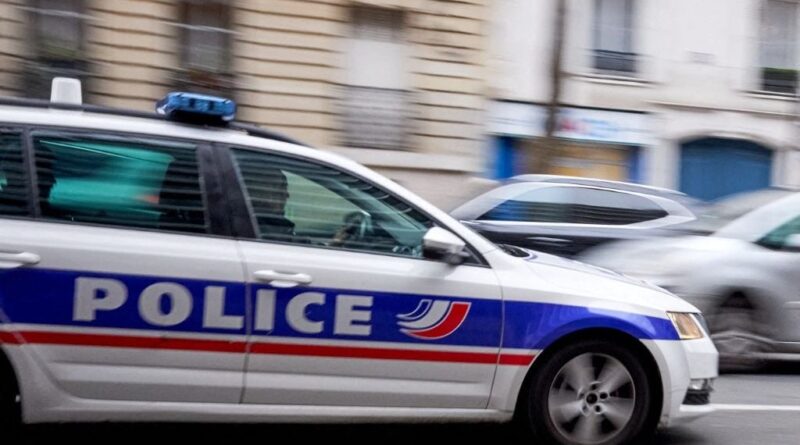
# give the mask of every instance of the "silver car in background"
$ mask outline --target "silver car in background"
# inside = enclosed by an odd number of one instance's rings
[[[684,298],[702,310],[707,318],[712,337],[720,353],[720,368],[727,370],[755,370],[769,360],[800,359],[800,193],[794,193],[758,208],[729,223],[709,236],[690,236],[619,242],[588,250],[580,260],[645,280],[667,289]]]
[[[701,208],[696,209],[698,219],[676,226],[670,227],[672,234],[666,233],[665,236],[684,235],[710,235],[734,220],[755,209],[797,192],[796,188],[774,187],[765,188],[733,194],[707,203]]]
[[[674,236],[679,227],[695,221],[699,210],[703,207],[701,202],[677,191],[631,183],[555,175],[521,175],[510,178],[507,182],[469,200],[452,211],[450,215],[496,244],[511,245],[565,257],[574,257],[585,250],[613,241],[648,238],[655,236]]]

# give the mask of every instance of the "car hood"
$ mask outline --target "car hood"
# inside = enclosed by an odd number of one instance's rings
[[[639,262],[658,262],[666,258],[675,261],[685,260],[693,262],[752,249],[754,244],[742,240],[715,236],[681,236],[683,237],[660,238],[612,243],[586,251],[580,256],[580,260],[602,267],[620,271],[627,272],[632,264]]]
[[[531,270],[541,278],[551,284],[559,287],[566,292],[590,296],[628,305],[629,304],[648,307],[664,311],[687,312],[700,312],[697,308],[684,300],[661,288],[644,281],[604,268],[591,265],[580,261],[563,258],[553,255],[537,253],[526,260]]]

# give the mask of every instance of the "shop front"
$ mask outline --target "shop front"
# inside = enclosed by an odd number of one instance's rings
[[[643,176],[644,169],[642,151],[652,144],[651,116],[640,112],[571,107],[562,107],[559,112],[556,135],[560,140],[558,150],[551,158],[545,173],[635,182],[648,182]],[[494,101],[489,108],[489,131],[493,145],[490,173],[495,179],[504,179],[517,174],[530,173],[531,158],[537,156],[536,147],[545,133],[546,109],[543,105],[519,102]]]

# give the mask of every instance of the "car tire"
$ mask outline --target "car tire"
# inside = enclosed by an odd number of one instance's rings
[[[0,381],[0,430],[5,434],[17,431],[21,424],[20,415],[20,409],[18,401],[18,394],[13,385],[4,381]]]
[[[4,437],[10,437],[19,432],[22,423],[21,418],[21,407],[18,387],[14,372],[6,356],[0,350],[0,431]]]
[[[757,372],[767,364],[762,355],[770,350],[770,340],[762,334],[763,330],[758,320],[758,315],[755,309],[743,295],[737,294],[730,298],[708,317],[709,329],[711,333],[711,338],[719,353],[719,368],[721,372]]]
[[[658,417],[654,401],[652,384],[642,360],[635,352],[621,345],[601,340],[582,340],[562,347],[546,359],[530,378],[521,401],[522,415],[520,419],[527,430],[540,443],[567,445],[615,445],[644,442],[654,433]]]

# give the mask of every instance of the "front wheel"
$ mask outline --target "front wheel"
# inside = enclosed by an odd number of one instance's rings
[[[584,340],[565,346],[548,358],[530,381],[526,393],[524,420],[532,433],[546,443],[570,445],[612,445],[630,443],[651,434],[655,428],[654,401],[647,372],[635,353],[614,343],[595,340]]]
[[[20,417],[20,410],[18,393],[12,385],[5,381],[0,381],[0,434],[4,434],[6,438],[12,432],[16,432],[19,427],[21,422]]]
[[[767,336],[760,334],[765,330],[758,321],[757,312],[749,302],[743,297],[734,297],[721,306],[708,319],[712,339],[719,353],[719,368],[721,372],[757,372],[765,366],[764,353],[769,352],[771,343]]]

